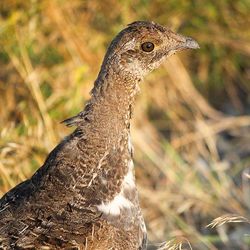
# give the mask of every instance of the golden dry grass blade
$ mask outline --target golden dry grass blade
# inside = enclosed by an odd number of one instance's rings
[[[192,247],[190,243],[187,239],[174,239],[166,242],[160,243],[158,243],[153,245],[153,249],[158,250],[192,250]],[[149,249],[151,249],[151,244],[148,245]]]
[[[182,95],[183,99],[192,106],[194,110],[192,111],[196,112],[200,112],[214,119],[220,119],[223,114],[219,112],[210,106],[208,103],[202,96],[195,88],[192,83],[191,77],[190,76],[185,67],[181,61],[178,56],[174,56],[168,59],[164,65],[164,66],[169,74],[170,78],[178,92]],[[176,74],[176,68],[178,68],[178,74]]]
[[[250,220],[242,216],[233,214],[228,214],[221,216],[215,219],[209,224],[206,226],[212,228],[221,226],[228,223],[250,223]]]
[[[28,87],[31,93],[39,108],[41,115],[43,121],[48,135],[49,143],[48,147],[52,147],[56,142],[57,141],[55,136],[53,127],[52,122],[47,110],[46,104],[42,95],[41,91],[39,87],[39,76],[38,74],[33,68],[26,50],[20,43],[20,48],[22,52],[22,59],[20,59],[16,56],[9,50],[8,49],[6,50],[8,53],[11,60],[17,71],[20,75],[22,77],[23,81]]]
[[[223,131],[236,129],[240,127],[246,127],[250,125],[250,116],[241,116],[237,117],[227,117],[221,118],[221,120],[213,122],[214,121],[208,121],[208,124],[205,125],[210,128],[209,129],[205,134],[203,129],[201,131],[197,125],[198,131],[188,133],[178,138],[174,138],[171,143],[176,148],[186,145],[190,143],[205,139],[205,138],[214,136],[215,135]]]
[[[1,179],[2,177],[4,184],[3,182],[3,186],[5,187],[5,189],[4,191],[6,192],[12,187],[16,184],[15,183],[11,177],[11,174],[9,170],[8,172],[8,168],[7,170],[1,162],[0,163],[0,171]]]

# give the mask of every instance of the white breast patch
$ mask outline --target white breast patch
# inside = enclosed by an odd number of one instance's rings
[[[131,159],[128,164],[128,172],[124,178],[124,179],[121,186],[121,190],[111,201],[107,202],[103,202],[99,205],[97,207],[99,211],[107,215],[109,215],[118,216],[123,209],[131,209],[134,205],[131,201],[124,196],[124,191],[127,190],[135,189],[135,183],[134,172],[133,174],[134,168],[133,162]]]
[[[120,193],[116,196],[115,196],[113,200],[109,202],[105,203],[101,203],[103,204],[97,206],[98,210],[103,213],[107,215],[109,214],[114,216],[118,216],[120,213],[121,209],[130,209],[133,205],[128,199],[124,197],[122,193]]]

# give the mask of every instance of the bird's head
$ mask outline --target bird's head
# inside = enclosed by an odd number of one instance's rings
[[[149,72],[159,66],[163,61],[166,58],[178,51],[186,49],[196,49],[200,47],[197,42],[191,38],[175,33],[169,29],[152,22],[142,21],[138,21],[129,25],[116,36],[109,48],[104,61],[109,61],[109,63],[115,71],[125,75],[130,75],[131,77],[142,78]]]

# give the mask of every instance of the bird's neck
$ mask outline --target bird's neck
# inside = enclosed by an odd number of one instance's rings
[[[139,90],[138,83],[139,85],[139,79],[130,76],[124,72],[116,72],[111,69],[102,69],[96,81],[95,80],[95,85],[92,91],[92,96],[90,101],[85,110],[90,106],[90,111],[87,110],[88,116],[92,125],[91,127],[100,140],[103,140],[110,144],[115,143],[115,141],[121,137],[124,132],[129,130],[131,116],[135,100],[136,95]]]

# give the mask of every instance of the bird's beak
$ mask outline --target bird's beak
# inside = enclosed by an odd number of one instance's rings
[[[198,43],[192,38],[188,37],[182,35],[168,30],[167,37],[171,37],[172,43],[171,49],[172,49],[176,51],[187,49],[198,49],[200,48]]]
[[[190,49],[199,49],[200,47],[198,43],[193,39],[189,37],[184,37],[185,39],[184,43],[182,45],[183,48]]]

